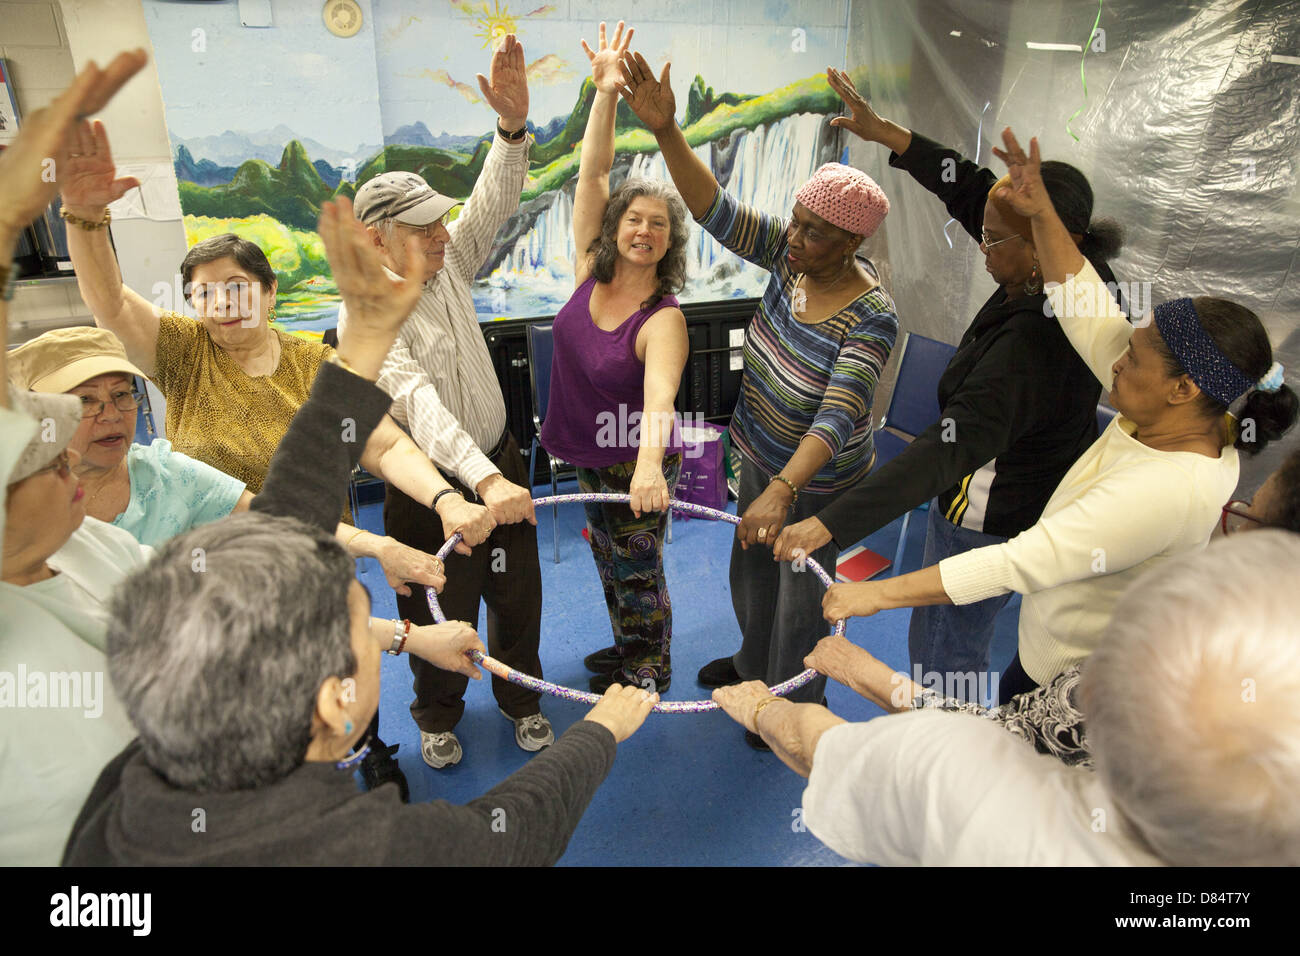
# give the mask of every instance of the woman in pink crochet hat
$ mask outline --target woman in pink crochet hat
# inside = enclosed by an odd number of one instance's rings
[[[770,548],[785,524],[815,514],[871,469],[874,457],[871,411],[875,385],[893,347],[899,326],[893,300],[881,285],[870,262],[855,255],[860,243],[878,228],[889,209],[888,199],[871,177],[841,164],[825,164],[795,193],[789,217],[770,216],[743,205],[725,191],[687,143],[677,124],[667,65],[657,81],[638,52],[623,57],[624,97],[639,118],[655,136],[675,184],[698,223],[730,251],[772,273],[760,305],[747,329],[741,392],[730,426],[732,442],[742,457],[738,511],[741,517],[730,564],[731,595],[743,638],[739,652],[709,663],[699,672],[700,683],[709,688],[757,678],[774,684],[804,670],[803,659],[825,630],[816,618],[823,586],[803,568],[774,562]],[[825,680],[821,678],[789,695],[795,701],[820,702]],[[839,547],[833,541],[809,555],[824,567],[834,569]],[[767,750],[760,737],[747,732],[750,744]]]

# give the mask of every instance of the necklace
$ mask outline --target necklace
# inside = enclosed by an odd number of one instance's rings
[[[851,272],[854,264],[851,258],[842,270],[840,275],[833,283],[819,290],[811,290],[816,294],[825,294],[838,287]],[[796,281],[796,287],[807,279],[807,273],[800,273]]]

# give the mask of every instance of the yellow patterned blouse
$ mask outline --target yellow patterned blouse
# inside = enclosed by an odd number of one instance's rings
[[[321,363],[335,350],[274,329],[281,346],[280,364],[271,375],[251,377],[213,341],[201,322],[176,313],[164,313],[160,317],[154,380],[166,398],[166,428],[173,450],[191,456],[243,481],[251,492],[260,492],[272,456],[296,412],[307,399]]]

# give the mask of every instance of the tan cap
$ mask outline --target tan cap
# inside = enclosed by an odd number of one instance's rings
[[[147,376],[129,361],[120,340],[110,331],[97,328],[77,327],[49,331],[10,351],[8,357],[10,378],[18,388],[47,393],[63,393],[97,376],[112,373]]]
[[[412,172],[397,171],[379,174],[358,188],[353,204],[356,217],[365,224],[372,225],[382,219],[391,218],[408,225],[423,226],[436,221],[462,202],[438,193],[420,176]]]
[[[43,394],[22,390],[9,383],[8,392],[11,408],[35,420],[38,428],[15,463],[9,475],[4,477],[4,484],[16,484],[48,465],[67,447],[81,422],[81,403],[75,396]]]

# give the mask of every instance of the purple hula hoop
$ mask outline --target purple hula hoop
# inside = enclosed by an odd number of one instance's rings
[[[475,650],[470,656],[473,660],[498,676],[531,690],[580,703],[595,704],[601,699],[599,695],[567,688],[523,673]],[[628,503],[631,496],[624,494],[570,494],[537,498],[532,501],[535,506],[569,503]],[[652,708],[652,712],[669,714],[700,713],[720,709],[712,700],[691,701],[661,701]],[[669,504],[671,509],[738,525],[741,518],[723,511],[672,499]],[[782,696],[806,684],[817,676],[817,671],[809,669],[769,689],[774,695]],[[426,587],[426,594],[429,606],[435,620],[444,624],[446,620],[433,587]],[[833,583],[826,571],[813,559],[806,558],[804,562],[827,587]],[[458,532],[436,553],[444,561],[462,537]],[[834,634],[843,636],[846,622],[841,618],[835,623]]]

